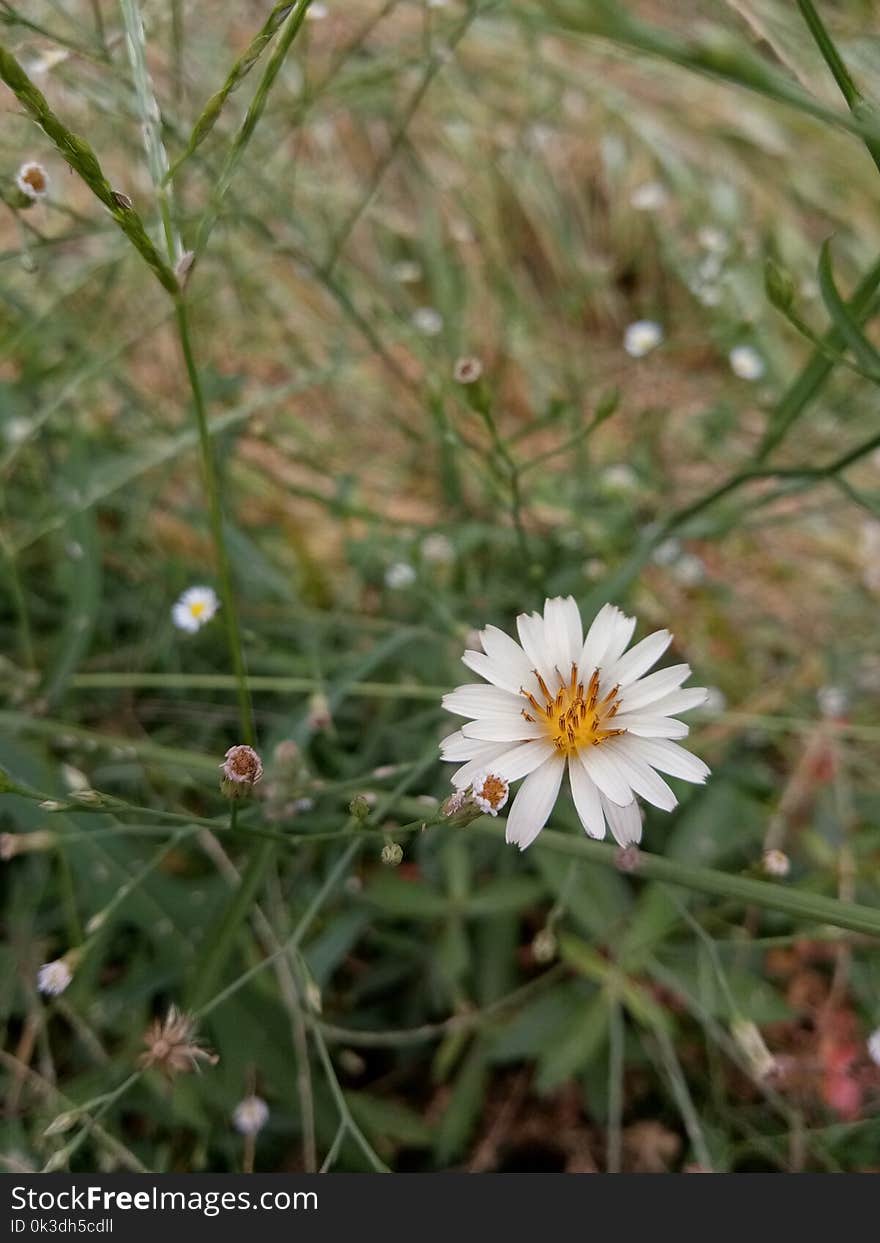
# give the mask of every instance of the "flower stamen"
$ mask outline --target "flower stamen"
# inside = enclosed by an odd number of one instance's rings
[[[571,755],[589,746],[599,746],[608,739],[626,733],[622,728],[608,728],[620,707],[620,686],[615,684],[600,700],[600,675],[598,670],[594,670],[586,687],[580,679],[577,664],[573,663],[568,681],[556,670],[561,684],[556,693],[552,693],[540,673],[533,671],[545,703],[540,702],[533,693],[520,688],[520,692],[527,701],[534,714],[522,709],[522,716],[531,723],[541,723],[560,755]]]

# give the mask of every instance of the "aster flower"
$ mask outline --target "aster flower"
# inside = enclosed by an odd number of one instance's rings
[[[212,588],[203,586],[194,586],[187,589],[176,602],[172,609],[172,619],[175,626],[188,633],[196,633],[200,628],[214,617],[220,606],[219,599]]]
[[[16,176],[16,183],[19,189],[25,196],[33,201],[44,199],[48,193],[49,181],[48,173],[42,165],[34,161],[29,161],[21,165]]]
[[[663,342],[663,331],[661,326],[653,321],[641,320],[630,324],[625,330],[624,339],[624,350],[632,357],[637,358],[645,356]]]
[[[566,769],[576,810],[588,835],[603,839],[607,825],[621,847],[641,840],[641,816],[635,795],[668,812],[676,806],[676,797],[660,772],[697,784],[707,780],[708,767],[672,740],[686,736],[689,728],[673,716],[704,703],[706,688],[681,689],[691,670],[682,663],[645,676],[670,644],[672,635],[664,629],[648,636],[626,653],[636,622],[608,603],[600,610],[584,639],[579,609],[571,596],[546,600],[543,614],[522,614],[516,619],[520,644],[492,625],[480,632],[483,651],[465,651],[462,662],[490,684],[467,684],[444,696],[443,707],[469,721],[441,742],[442,758],[460,763],[451,780],[456,790],[465,791],[488,770],[508,783],[524,778],[507,817],[506,839],[524,849],[538,836],[554,807]]]

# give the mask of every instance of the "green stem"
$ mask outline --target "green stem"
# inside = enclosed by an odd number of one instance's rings
[[[849,72],[823,22],[811,0],[797,0],[798,6],[806,24],[817,46],[836,82],[851,112],[856,119],[861,119],[865,101]],[[862,134],[863,142],[880,170],[880,144],[868,134]]]
[[[255,736],[252,709],[242,648],[242,643],[228,554],[224,535],[222,510],[213,448],[209,431],[204,396],[192,349],[186,305],[182,297],[178,297],[175,304],[179,339],[192,392],[197,425],[210,524],[217,566],[223,614],[231,660],[237,688],[242,741],[249,745],[254,745]]]
[[[730,874],[639,851],[633,875],[644,879],[665,882],[707,894],[761,907],[795,917],[848,929],[880,938],[880,910],[773,883]],[[535,850],[548,850],[615,868],[619,866],[620,850],[613,845],[544,828],[535,843]],[[499,840],[504,837],[505,825],[496,820],[483,819],[474,824],[472,830]]]

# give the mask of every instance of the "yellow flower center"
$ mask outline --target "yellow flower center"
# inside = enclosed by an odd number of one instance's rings
[[[599,672],[594,670],[586,688],[579,678],[577,665],[573,663],[568,683],[563,682],[558,691],[553,694],[540,674],[535,671],[543,701],[543,705],[532,693],[521,688],[521,692],[529,703],[531,711],[521,710],[526,721],[542,725],[560,755],[571,755],[586,747],[599,745],[608,739],[626,733],[625,729],[615,728],[611,724],[620,706],[619,686],[615,686],[599,701]]]
[[[484,779],[477,793],[487,801],[493,809],[498,810],[508,796],[508,786],[506,782],[496,775],[490,773]]]
[[[206,605],[204,601],[199,600],[191,603],[190,608],[191,615],[196,619],[200,618],[205,613]]]

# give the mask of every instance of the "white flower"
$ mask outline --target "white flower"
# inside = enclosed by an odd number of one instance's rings
[[[329,14],[329,9],[328,5],[314,0],[306,12],[306,18],[310,20],[321,20],[326,18]]]
[[[411,564],[404,562],[396,562],[387,568],[384,578],[386,586],[390,589],[397,590],[411,586],[416,580],[416,572]]]
[[[624,336],[624,350],[632,357],[638,358],[647,354],[659,345],[663,339],[663,331],[660,325],[653,321],[642,320],[632,323],[626,328]]]
[[[439,311],[431,307],[424,306],[416,309],[412,316],[412,322],[417,331],[426,336],[437,336],[443,331],[443,318]]]
[[[652,212],[661,210],[666,204],[668,200],[668,194],[662,183],[658,181],[648,181],[641,184],[634,189],[630,197],[630,203],[633,208],[640,211]]]
[[[193,586],[184,592],[172,608],[172,619],[175,626],[179,629],[193,634],[214,617],[220,606],[219,598],[211,587]]]
[[[828,685],[820,688],[817,692],[817,702],[822,716],[828,719],[839,719],[845,716],[848,708],[848,696],[846,690],[838,686]]]
[[[37,972],[37,988],[41,993],[51,996],[57,996],[63,993],[72,981],[73,973],[67,962],[62,958],[42,965]]]
[[[738,378],[749,381],[759,380],[765,374],[765,364],[763,359],[756,349],[748,345],[736,346],[730,351],[729,358],[731,369]]]
[[[7,421],[4,427],[5,438],[10,445],[16,446],[25,442],[34,429],[33,423],[24,416],[14,416]]]
[[[46,169],[36,161],[29,161],[21,165],[16,176],[16,183],[20,191],[34,201],[41,200],[47,196],[49,184],[49,178]]]
[[[635,795],[667,811],[675,807],[677,799],[659,771],[697,784],[707,780],[708,766],[671,740],[686,736],[689,728],[672,716],[704,703],[705,688],[680,689],[691,669],[682,663],[643,677],[667,648],[673,637],[665,630],[654,633],[625,653],[636,622],[608,603],[599,611],[584,640],[580,614],[573,597],[547,599],[543,614],[522,614],[516,619],[520,644],[492,625],[480,633],[483,651],[465,651],[463,663],[491,684],[465,684],[443,698],[445,709],[470,720],[441,743],[443,759],[460,763],[451,781],[458,790],[466,789],[487,770],[511,783],[524,777],[507,818],[507,840],[525,849],[538,835],[552,811],[567,767],[573,801],[586,832],[597,839],[605,836],[606,824],[622,847],[641,839],[641,817]]]
[[[426,535],[420,544],[421,557],[427,562],[437,564],[447,564],[453,561],[455,556],[454,548],[448,537],[439,531]]]
[[[269,1116],[269,1109],[266,1101],[256,1095],[251,1095],[240,1102],[233,1111],[233,1123],[237,1131],[245,1136],[254,1136],[265,1126]]]
[[[765,873],[772,876],[781,878],[787,876],[790,870],[790,859],[781,849],[770,849],[764,852],[762,860],[762,866]]]
[[[391,269],[391,274],[394,279],[400,283],[411,283],[418,282],[422,276],[422,269],[419,263],[411,260],[402,260],[395,263]]]
[[[509,782],[502,777],[492,772],[481,772],[473,778],[471,786],[471,796],[475,804],[485,813],[494,817],[506,805],[509,794]]]
[[[729,243],[727,235],[720,229],[714,226],[702,226],[697,233],[698,244],[704,249],[714,253],[723,254],[727,251]]]
[[[869,1035],[867,1042],[868,1053],[872,1061],[880,1067],[880,1026]]]
[[[623,492],[632,491],[638,487],[638,476],[633,468],[628,463],[617,463],[606,467],[601,476],[602,481],[609,490]]]

